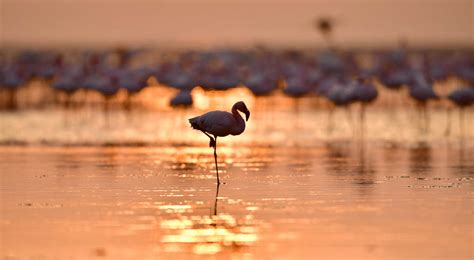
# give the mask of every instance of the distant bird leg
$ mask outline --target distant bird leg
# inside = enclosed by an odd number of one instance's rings
[[[130,110],[131,108],[131,103],[132,103],[131,101],[132,97],[130,93],[129,94],[127,91],[125,100],[123,104],[123,108],[126,110]]]
[[[419,119],[418,117],[419,123],[419,129],[421,134],[426,134],[426,105],[424,102],[420,102],[418,103],[419,115]]]
[[[216,169],[217,181],[217,185],[220,185],[219,173],[218,172],[217,155],[216,151],[217,143],[217,136],[215,136],[214,142],[215,142],[213,147],[214,149],[214,153],[215,165]]]
[[[69,109],[71,104],[72,98],[70,93],[65,93],[65,98],[64,105],[66,109]]]
[[[460,133],[460,137],[463,138],[464,134],[464,108],[462,107],[460,107],[459,112],[459,123]]]
[[[108,127],[110,126],[110,106],[111,108],[110,98],[111,97],[107,96],[105,97],[105,101],[103,105],[105,121],[105,126]]]
[[[420,108],[419,106],[420,112],[420,119],[419,117],[420,125],[420,130],[421,134],[425,134],[426,132],[426,122],[425,109],[425,105],[424,103],[420,103]]]
[[[328,117],[327,132],[329,134],[331,134],[333,130],[333,117],[334,107],[331,106],[329,109],[328,113]]]
[[[360,118],[360,134],[361,138],[363,138],[365,130],[365,103],[361,103]]]
[[[295,99],[294,100],[294,112],[298,114],[300,111],[300,100],[301,99],[297,98]]]
[[[423,103],[424,119],[425,126],[424,129],[425,134],[427,134],[429,132],[430,120],[429,114],[428,107],[426,103]]]
[[[354,124],[351,111],[349,106],[346,106],[345,109],[349,125],[349,126],[351,129],[353,134],[355,135],[355,133],[353,133],[357,130],[354,130]]]
[[[422,134],[423,132],[424,125],[423,120],[423,112],[422,103],[418,102],[416,102],[417,119],[415,120],[417,121],[416,124],[418,129],[417,129],[419,134]]]
[[[451,135],[450,134],[451,126],[451,108],[447,108],[446,113],[446,127],[444,135],[447,136]]]
[[[18,109],[17,108],[17,93],[16,89],[12,90],[8,90],[7,95],[7,109],[12,110]]]

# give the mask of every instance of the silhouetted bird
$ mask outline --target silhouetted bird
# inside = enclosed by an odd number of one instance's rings
[[[459,126],[462,137],[464,130],[464,112],[465,108],[473,105],[474,103],[474,88],[470,87],[466,88],[457,89],[453,91],[448,95],[448,99],[459,108]],[[447,135],[449,135],[450,131],[450,113],[449,108],[447,114],[448,114],[447,127],[445,133]]]
[[[297,76],[299,77],[291,77],[286,80],[286,86],[283,90],[284,94],[285,94],[291,97],[298,98],[302,97],[311,93],[311,86],[306,82],[302,76]]]
[[[170,100],[170,106],[175,107],[189,107],[193,105],[193,100],[192,96],[190,92],[186,90],[183,90],[179,92]]]
[[[427,108],[427,103],[431,100],[435,100],[439,99],[439,97],[432,88],[432,83],[427,80],[425,76],[420,73],[416,73],[413,82],[409,86],[409,94],[416,102],[416,103],[420,118],[420,123],[422,123],[422,128],[425,132],[428,131],[429,123],[429,114]]]
[[[264,73],[260,74],[254,73],[256,74],[251,74],[244,82],[245,86],[249,88],[252,92],[252,94],[258,97],[259,96],[266,96],[271,94],[278,86],[278,82],[277,80],[263,74]]]
[[[448,99],[460,108],[464,108],[470,106],[474,103],[474,88],[460,88],[462,89],[457,89],[453,91],[448,95]]]
[[[378,92],[374,85],[369,82],[365,79],[363,78],[359,78],[355,83],[353,88],[351,88],[351,91],[353,91],[356,100],[360,102],[361,103],[360,114],[360,132],[362,136],[365,130],[365,115],[366,105],[374,101],[378,96]]]
[[[232,113],[221,111],[212,111],[196,117],[189,119],[192,128],[202,131],[204,134],[210,138],[209,146],[214,148],[214,154],[217,178],[217,183],[220,184],[217,162],[217,155],[216,151],[217,143],[217,137],[224,137],[228,135],[239,135],[245,131],[245,122],[250,118],[250,113],[244,102],[240,101],[233,105],[232,109]],[[244,120],[239,113],[239,111],[246,115],[246,120]]]

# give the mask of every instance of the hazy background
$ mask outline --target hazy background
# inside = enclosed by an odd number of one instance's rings
[[[434,46],[467,46],[473,44],[474,27],[473,22],[474,5],[472,0],[320,0],[313,1],[289,0],[272,1],[258,0],[236,1],[227,0],[215,1],[195,1],[191,0],[165,1],[128,0],[1,0],[1,46],[101,46],[123,44],[141,45],[206,47],[213,46],[245,46],[262,43],[278,46],[310,46],[322,42],[322,38],[312,30],[315,17],[324,16],[334,17],[336,24],[335,38],[338,45],[351,46],[395,46],[400,38],[406,39],[411,45]]]

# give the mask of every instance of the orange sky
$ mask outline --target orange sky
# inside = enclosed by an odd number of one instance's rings
[[[229,0],[217,1],[197,1],[189,0],[167,1],[135,0],[1,0],[1,41],[4,46],[16,45],[37,46],[88,45],[92,46],[126,44],[140,45],[147,44],[173,46],[208,46],[251,45],[257,43],[266,43],[281,46],[311,45],[321,43],[322,38],[313,31],[312,22],[316,16],[327,15],[333,17],[337,22],[335,38],[339,45],[395,45],[400,37],[406,38],[412,45],[474,44],[473,16],[474,12],[473,0],[325,0],[308,1],[294,0],[277,1],[259,0],[233,1]]]

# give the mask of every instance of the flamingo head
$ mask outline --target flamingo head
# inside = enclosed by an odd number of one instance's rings
[[[235,109],[245,114],[246,116],[246,120],[247,122],[250,116],[250,112],[247,107],[243,101],[240,101],[238,102],[233,105],[233,109]]]

